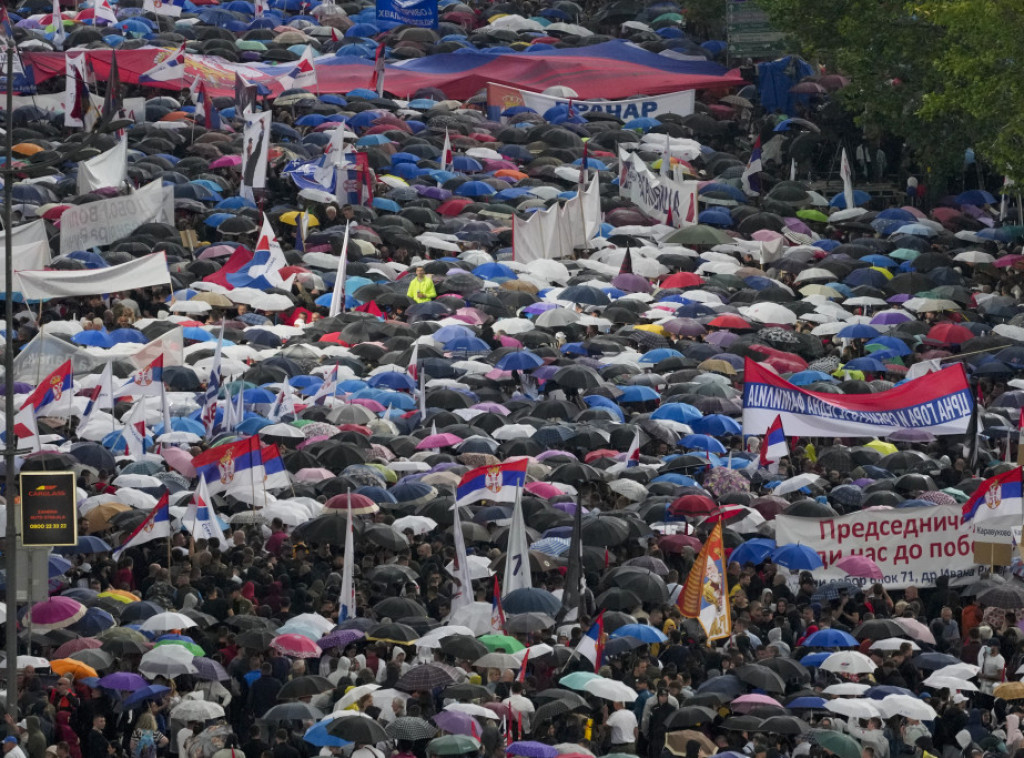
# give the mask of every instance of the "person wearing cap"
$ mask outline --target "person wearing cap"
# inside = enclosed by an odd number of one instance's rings
[[[3,751],[5,758],[28,758],[20,746],[18,737],[12,736],[8,736],[3,739]]]

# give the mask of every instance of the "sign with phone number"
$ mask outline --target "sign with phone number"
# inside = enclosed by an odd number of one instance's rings
[[[78,523],[76,477],[74,472],[27,472],[20,474],[22,542],[25,547],[50,547],[75,545],[78,539],[77,530]]]

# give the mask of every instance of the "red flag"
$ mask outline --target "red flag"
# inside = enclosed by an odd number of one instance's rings
[[[631,249],[628,244],[620,266],[619,274],[633,274],[633,269],[631,255]]]
[[[693,194],[691,194],[689,206],[686,216],[686,223],[696,223],[696,196]]]
[[[370,89],[377,91],[378,95],[382,95],[385,57],[384,58],[385,48],[385,42],[382,41],[378,46],[375,55],[375,63],[373,72],[370,83]]]
[[[517,678],[517,681],[524,682],[525,680],[530,651],[528,647],[525,652]]]
[[[357,312],[369,313],[375,316],[383,318],[384,314],[372,299],[354,309]]]
[[[667,215],[665,223],[669,226],[674,226],[674,219],[673,210],[670,204],[667,210]]]

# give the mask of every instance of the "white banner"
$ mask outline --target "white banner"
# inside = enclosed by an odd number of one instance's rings
[[[164,252],[150,254],[123,264],[102,269],[90,270],[28,271],[15,274],[15,289],[23,294],[26,299],[33,300],[68,297],[78,297],[95,294],[103,295],[145,287],[170,285],[170,277]]]
[[[527,263],[540,259],[554,259],[571,257],[575,247],[584,246],[599,232],[602,222],[598,178],[596,172],[586,190],[567,201],[564,205],[555,204],[543,210],[535,212],[526,219],[515,218],[513,232],[513,252],[515,261]]]
[[[254,200],[253,190],[265,188],[266,184],[268,153],[271,136],[271,112],[266,112],[246,114],[243,135],[242,170],[242,179],[240,195],[250,200]]]
[[[647,167],[641,158],[624,150],[619,147],[620,177],[619,194],[634,203],[648,216],[661,223],[668,223],[672,226],[679,228],[697,223],[698,209],[697,201],[698,181],[676,181],[667,177],[655,176]],[[668,217],[671,210],[671,221]]]
[[[66,93],[44,93],[30,96],[14,96],[13,103],[15,109],[25,106],[35,106],[49,113],[57,113],[64,114]],[[122,111],[125,117],[139,123],[145,123],[145,98],[139,97],[123,98],[123,107]],[[94,106],[98,109],[102,108],[103,98],[97,95],[92,95],[91,98]]]
[[[937,576],[948,575],[953,586],[969,584],[978,578],[973,556],[973,537],[969,526],[961,524],[961,509],[954,506],[861,511],[834,518],[808,518],[780,515],[775,518],[777,545],[800,544],[816,549],[825,567],[812,573],[819,584],[844,578],[861,586],[870,585],[874,580],[852,577],[832,565],[840,559],[852,555],[862,555],[874,560],[884,575],[883,585],[888,589],[903,589],[910,586],[922,588],[934,586]]]
[[[625,121],[641,118],[653,118],[670,113],[682,116],[692,114],[695,106],[695,90],[688,90],[647,97],[617,100],[583,100],[560,97],[524,90],[506,85],[488,82],[488,105],[498,107],[501,111],[516,105],[524,105],[541,114],[557,105],[570,105],[576,113],[581,114],[591,111],[607,113]]]
[[[12,260],[13,272],[41,269],[50,264],[51,254],[44,221],[38,220],[29,223],[14,227],[12,231],[12,248],[13,256]],[[5,250],[6,234],[0,231],[0,251]],[[0,266],[0,286],[3,286],[5,279],[4,267]]]
[[[173,188],[162,186],[161,180],[156,180],[131,194],[71,207],[64,212],[61,218],[60,250],[62,255],[78,250],[85,250],[110,244],[126,236],[139,226],[151,222],[161,222],[173,225],[175,221],[174,216]]]
[[[127,164],[127,138],[122,138],[115,147],[78,164],[77,188],[78,194],[84,194],[104,188],[120,188],[125,179]]]

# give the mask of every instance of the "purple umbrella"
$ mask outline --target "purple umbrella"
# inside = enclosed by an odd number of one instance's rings
[[[25,616],[23,621],[26,625],[31,624],[34,632],[44,633],[57,629],[61,629],[71,626],[85,616],[87,609],[83,604],[69,597],[63,596],[54,596],[44,601],[34,604]]]
[[[561,307],[554,303],[547,303],[539,302],[527,306],[522,309],[522,313],[530,315],[538,315],[544,312]]]
[[[319,640],[318,645],[325,650],[337,647],[346,647],[350,644],[364,637],[365,633],[359,630],[353,629],[345,629],[333,631]]]
[[[705,339],[705,341],[720,348],[726,348],[738,339],[739,339],[739,335],[728,331],[717,331],[708,335]]]
[[[454,734],[460,734],[468,736],[478,735],[482,733],[482,728],[475,718],[464,712],[453,710],[444,710],[432,717],[436,725],[445,731]]]
[[[195,656],[192,661],[197,670],[196,676],[200,679],[207,681],[226,681],[230,678],[228,674],[221,664],[216,661],[200,656]]]
[[[642,292],[646,293],[651,291],[651,284],[649,280],[634,274],[626,273],[619,274],[612,279],[612,285],[626,292],[637,293]]]
[[[148,685],[146,681],[141,675],[135,673],[122,671],[107,675],[101,678],[98,683],[100,687],[114,690],[129,691],[133,692]]]
[[[554,456],[567,456],[575,459],[578,457],[569,451],[557,450],[547,450],[535,456],[539,462]]]
[[[522,756],[526,758],[555,758],[559,755],[559,751],[555,747],[534,741],[516,741],[506,748],[506,755]]]

